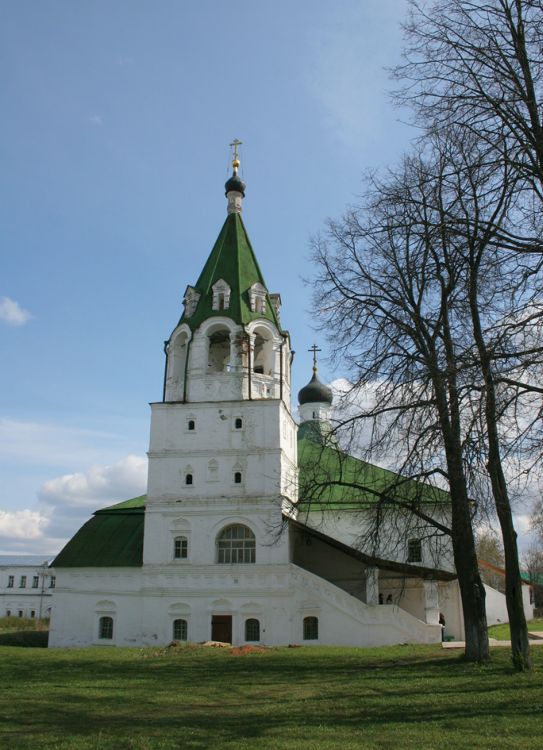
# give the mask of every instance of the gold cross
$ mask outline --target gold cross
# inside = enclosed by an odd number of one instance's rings
[[[239,165],[238,150],[238,146],[242,146],[242,142],[238,139],[236,137],[230,145],[231,148],[233,148],[233,165],[236,169]]]
[[[317,344],[313,344],[313,345],[308,351],[313,353],[313,371],[316,375],[317,369],[317,352],[321,352],[322,350],[315,345]]]

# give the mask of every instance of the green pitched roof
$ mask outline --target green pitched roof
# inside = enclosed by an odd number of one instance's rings
[[[61,551],[51,565],[56,568],[73,567],[140,567],[143,562],[143,544],[145,495],[100,510],[80,529]]]
[[[280,331],[280,326],[268,296],[265,313],[252,312],[250,307],[249,288],[257,282],[267,289],[240,214],[234,213],[228,215],[207,261],[194,288],[201,295],[194,313],[190,317],[182,316],[180,322],[186,322],[193,330],[199,327],[206,319],[216,316],[227,316],[239,324],[245,325],[255,319],[265,318],[272,322]],[[212,286],[221,279],[227,282],[231,290],[230,302],[228,310],[212,311]]]
[[[357,510],[375,503],[379,498],[388,495],[410,502],[420,502],[432,504],[450,502],[450,495],[446,491],[405,477],[342,452],[339,448],[327,445],[325,434],[314,429],[301,429],[301,436],[298,441],[298,453],[300,500],[311,501],[311,510],[322,510],[335,507],[339,510]]]

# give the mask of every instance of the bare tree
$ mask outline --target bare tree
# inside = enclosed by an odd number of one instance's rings
[[[532,511],[530,520],[532,529],[537,533],[539,539],[543,544],[543,500],[538,500],[534,505]]]
[[[507,161],[521,179],[531,186],[540,201],[543,197],[543,58],[541,54],[543,42],[543,0],[434,0],[428,3],[411,0],[410,14],[404,27],[406,42],[404,61],[393,73],[403,83],[397,99],[410,107],[424,130],[441,131],[461,127],[468,137],[474,137],[485,144],[496,162]]]
[[[432,486],[439,475],[446,479],[452,502],[450,532],[463,607],[466,638],[466,659],[483,661],[489,657],[483,585],[479,575],[472,523],[473,510],[464,465],[465,420],[462,414],[464,370],[470,368],[459,355],[465,353],[465,290],[459,282],[464,263],[455,248],[440,195],[448,162],[439,163],[437,179],[429,172],[421,157],[406,159],[401,173],[385,182],[373,182],[373,194],[363,210],[351,210],[341,222],[330,222],[327,238],[315,242],[315,259],[321,272],[316,283],[316,303],[325,327],[332,332],[336,354],[349,364],[355,383],[377,382],[375,407],[359,417],[373,420],[373,447],[400,442],[405,456],[402,471]],[[380,432],[379,421],[387,414],[386,431]]]
[[[469,310],[482,385],[483,441],[487,470],[504,541],[506,564],[506,592],[511,626],[514,664],[521,670],[529,665],[527,632],[524,619],[517,546],[508,488],[503,467],[503,431],[500,435],[500,418],[505,412],[501,390],[505,384],[510,406],[521,409],[525,394],[542,394],[541,371],[542,351],[541,260],[519,269],[518,285],[511,276],[509,287],[517,309],[509,308],[510,327],[500,321],[498,336],[492,334],[482,319],[481,279],[487,282],[489,272],[508,262],[507,252],[541,256],[541,204],[543,197],[543,130],[541,118],[543,110],[543,3],[539,0],[435,0],[426,4],[413,0],[405,28],[404,62],[393,73],[402,82],[396,100],[409,106],[423,132],[447,137],[452,128],[470,143],[476,143],[487,167],[495,169],[503,182],[503,190],[493,188],[494,209],[485,228],[477,215],[478,201],[474,201],[469,222],[465,226]],[[517,430],[516,442],[534,440],[534,426],[541,423],[542,411],[540,398],[533,419],[524,430]],[[527,336],[524,347],[519,347],[519,337]],[[504,366],[508,360],[511,373]],[[528,322],[534,323],[530,333]],[[528,287],[533,293],[527,298]]]

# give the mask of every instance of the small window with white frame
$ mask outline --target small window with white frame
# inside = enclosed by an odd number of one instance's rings
[[[188,631],[187,620],[179,618],[173,621],[173,640],[180,641],[187,641]]]
[[[187,420],[187,431],[190,432],[195,432],[196,430],[196,419],[193,417],[189,417]]]
[[[114,622],[112,616],[103,616],[99,618],[99,640],[113,640],[113,630]]]
[[[27,575],[23,575],[20,577],[20,581],[19,588],[26,588],[27,579]]]
[[[251,642],[255,642],[260,641],[260,623],[258,619],[254,618],[250,618],[245,621],[245,641]]]
[[[318,618],[315,616],[308,616],[303,619],[303,640],[318,640],[319,636],[318,622]]]
[[[9,575],[8,578],[7,588],[13,588],[14,586],[15,575]]]
[[[56,586],[56,576],[51,576],[50,579],[49,588],[55,588]]]
[[[212,292],[213,296],[212,303],[212,310],[217,311],[228,310],[230,301],[231,289],[227,282],[223,279],[219,279],[212,287]]]
[[[38,588],[39,584],[39,576],[37,575],[35,576],[33,576],[32,587],[33,588]]]
[[[267,292],[264,286],[257,282],[250,287],[249,291],[250,307],[252,312],[263,314],[266,314],[266,300]]]
[[[174,560],[184,560],[188,559],[188,540],[186,536],[177,536],[174,540]]]
[[[236,417],[234,420],[234,429],[237,430],[242,430],[243,428],[243,421],[242,417]]]

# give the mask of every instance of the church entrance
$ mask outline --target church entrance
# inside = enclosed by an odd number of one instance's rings
[[[230,643],[232,642],[232,615],[212,615],[212,632],[211,636],[212,640]]]

